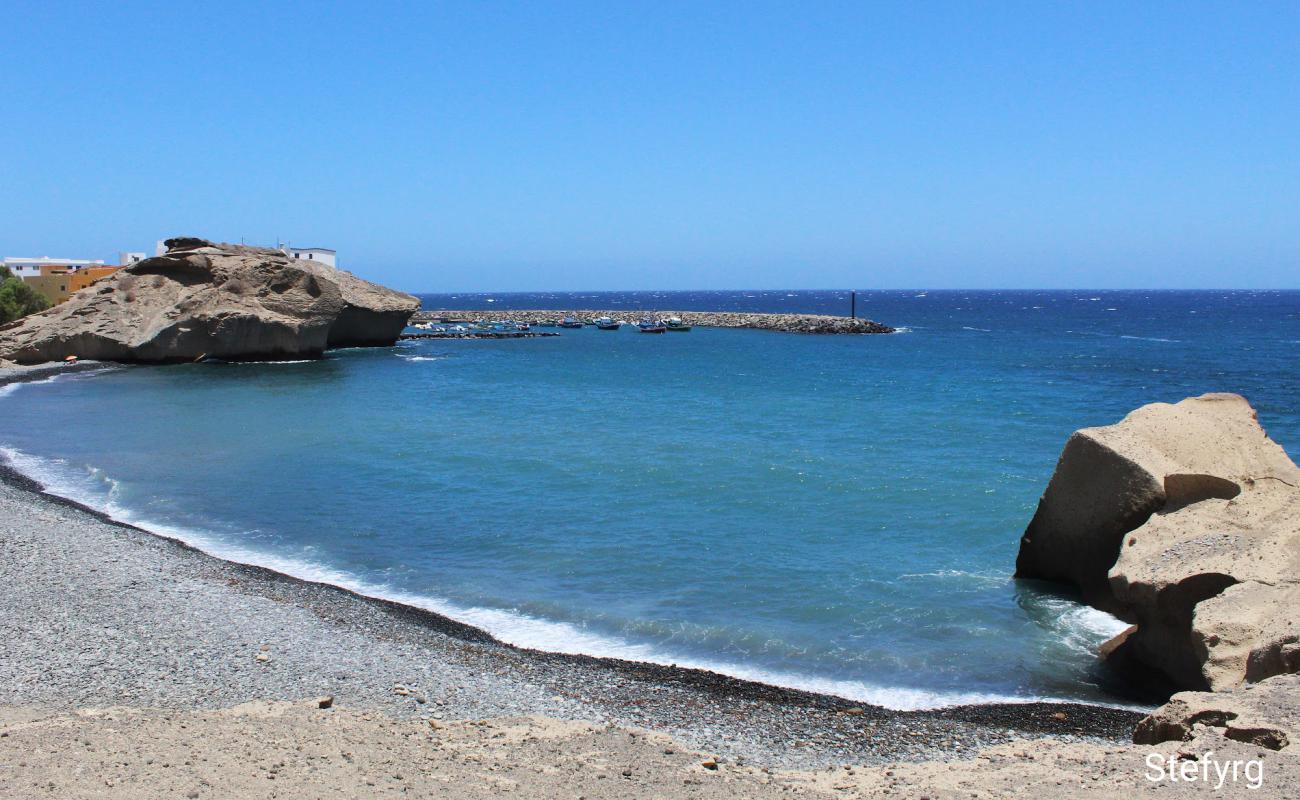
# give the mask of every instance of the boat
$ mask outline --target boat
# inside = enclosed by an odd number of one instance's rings
[[[574,329],[583,327],[583,323],[574,317],[570,316],[566,316],[558,323],[560,328]]]
[[[667,329],[662,321],[649,318],[644,318],[638,323],[638,327],[641,333],[659,334],[664,333]]]
[[[666,330],[672,332],[687,332],[691,330],[691,326],[684,323],[682,319],[674,316],[667,319],[664,323]]]
[[[594,321],[595,326],[600,330],[619,330],[621,326],[621,323],[607,316],[603,316]]]

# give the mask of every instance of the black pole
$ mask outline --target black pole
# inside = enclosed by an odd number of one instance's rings
[[[856,319],[856,290],[851,293],[851,318]]]

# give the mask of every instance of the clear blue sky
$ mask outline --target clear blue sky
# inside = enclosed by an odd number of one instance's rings
[[[173,234],[335,247],[343,267],[411,291],[655,288],[1131,287],[1300,287],[1300,4],[1291,3],[673,3],[79,3],[0,0],[0,254],[108,258]]]

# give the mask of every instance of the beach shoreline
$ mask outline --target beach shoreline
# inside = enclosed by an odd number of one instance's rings
[[[500,642],[483,630],[431,611],[211,555],[181,541],[116,520],[103,513],[45,491],[41,484],[8,465],[0,466],[0,497],[3,501],[6,552],[13,556],[15,540],[58,542],[71,567],[95,561],[97,573],[45,564],[40,570],[20,569],[7,557],[3,566],[18,603],[55,592],[76,596],[95,595],[105,583],[107,565],[120,563],[126,554],[154,579],[132,586],[142,602],[164,576],[180,575],[197,582],[185,597],[197,609],[208,614],[233,591],[242,603],[287,605],[314,621],[307,625],[316,639],[329,639],[337,627],[369,640],[399,641],[415,650],[402,659],[494,666],[514,684],[546,685],[548,691],[499,705],[471,703],[443,712],[449,714],[537,714],[662,729],[703,748],[776,765],[813,764],[829,761],[951,757],[1019,737],[1058,736],[1122,741],[1141,714],[1109,707],[1067,703],[1005,703],[951,707],[922,711],[896,711],[836,697],[749,681],[699,669],[525,649]],[[44,699],[59,708],[149,700],[151,704],[207,705],[191,694],[162,692],[148,698],[106,696],[110,686],[97,693],[55,692]],[[400,714],[421,713],[430,707],[391,693],[400,680],[370,676],[368,688],[355,690],[364,702]],[[0,372],[0,383],[44,378],[63,371],[93,369],[97,364],[19,369]],[[254,686],[221,698],[230,704],[271,697],[290,699],[292,692]],[[165,621],[146,615],[122,623],[144,625],[138,636],[148,640]],[[274,639],[274,631],[256,624],[252,632],[230,625],[237,638]],[[313,679],[323,692],[330,669],[322,663]],[[168,634],[183,641],[189,633],[181,626]],[[0,702],[13,705],[23,697],[12,693]],[[239,660],[255,659],[256,653],[243,653]],[[52,513],[58,522],[41,522]]]
[[[499,642],[484,631],[431,611],[207,554],[188,543],[123,522],[46,490],[39,482],[5,464],[0,472],[0,668],[0,761],[15,762],[0,774],[0,794],[23,787],[53,796],[90,797],[119,788],[134,797],[291,796],[349,797],[379,791],[456,789],[459,797],[493,796],[503,790],[537,798],[573,791],[594,796],[721,797],[836,796],[1019,796],[1030,786],[1041,797],[1128,796],[1144,787],[1142,757],[1152,752],[1179,759],[1189,744],[1174,742],[1154,748],[1131,745],[1131,732],[1141,713],[1101,706],[1066,703],[1003,703],[904,712],[688,668],[524,649]],[[81,364],[0,370],[0,384],[103,365]],[[1276,766],[1291,775],[1295,765],[1284,757]]]
[[[437,613],[387,599],[366,596],[332,584],[306,580],[267,568],[218,558],[181,541],[116,520],[72,500],[46,493],[40,483],[9,466],[0,466],[0,493],[7,516],[6,535],[22,517],[38,518],[56,508],[63,524],[77,527],[81,544],[88,547],[89,533],[113,535],[120,547],[139,548],[153,560],[151,571],[164,574],[175,569],[200,574],[262,600],[284,603],[373,635],[378,622],[382,638],[421,642],[436,655],[508,664],[532,682],[543,676],[553,686],[585,685],[589,692],[576,692],[581,702],[555,704],[556,695],[534,707],[518,707],[511,711],[669,729],[721,751],[725,748],[691,732],[689,728],[713,729],[715,722],[682,718],[672,702],[649,703],[643,694],[665,692],[687,699],[686,706],[713,705],[718,712],[730,704],[761,716],[795,713],[801,718],[790,735],[757,748],[740,748],[734,755],[762,761],[775,756],[775,764],[787,760],[781,744],[840,738],[870,722],[870,728],[933,728],[940,746],[850,747],[861,758],[892,758],[914,751],[926,758],[965,753],[969,746],[944,747],[956,731],[971,737],[972,747],[1028,736],[1052,736],[1113,741],[1122,740],[1141,713],[1100,706],[1033,702],[959,706],[919,711],[897,711],[841,698],[740,679],[702,670],[607,658],[533,650],[502,643],[478,628]],[[819,747],[792,748],[799,762],[818,762]],[[382,680],[370,698],[383,707],[393,687]],[[89,576],[60,570],[67,592]],[[20,571],[8,576],[13,591],[21,592],[23,576],[32,571]],[[419,712],[424,704],[397,703],[396,714]],[[93,698],[64,697],[53,705],[73,707]],[[849,753],[830,746],[820,754],[842,761]],[[110,704],[138,698],[96,698],[92,704]],[[231,701],[248,701],[269,695],[254,693]],[[891,738],[883,731],[878,746]],[[613,687],[622,697],[608,696]],[[345,620],[350,613],[362,620]],[[11,696],[0,703],[14,704]]]

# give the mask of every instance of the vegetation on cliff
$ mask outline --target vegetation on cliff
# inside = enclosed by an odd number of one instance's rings
[[[48,300],[25,283],[21,278],[14,276],[8,268],[0,266],[0,324],[9,323],[26,316],[49,308],[50,304]]]

